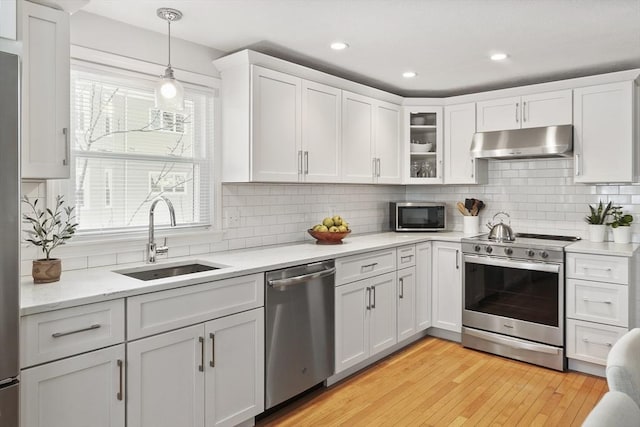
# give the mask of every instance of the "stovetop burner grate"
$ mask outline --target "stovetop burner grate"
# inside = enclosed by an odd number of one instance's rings
[[[552,240],[561,241],[574,242],[582,239],[576,236],[549,235],[543,234],[527,233],[516,233],[516,238],[528,238],[537,239]]]

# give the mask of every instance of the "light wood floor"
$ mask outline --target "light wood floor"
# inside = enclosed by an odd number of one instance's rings
[[[563,373],[463,348],[459,344],[429,337],[328,389],[318,390],[259,421],[258,426],[400,426],[496,425],[513,426],[519,425],[579,426],[607,389],[606,379],[572,372]]]

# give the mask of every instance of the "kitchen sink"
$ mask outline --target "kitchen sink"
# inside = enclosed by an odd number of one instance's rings
[[[208,271],[211,271],[227,267],[227,266],[211,264],[207,263],[207,264],[196,261],[191,261],[187,263],[158,265],[159,266],[145,267],[135,269],[115,271],[117,273],[140,280],[146,281],[179,276]]]

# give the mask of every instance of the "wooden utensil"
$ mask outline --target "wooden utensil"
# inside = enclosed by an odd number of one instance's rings
[[[465,208],[465,206],[462,202],[458,202],[457,205],[457,207],[461,214],[465,216],[470,216],[470,215],[469,211]]]

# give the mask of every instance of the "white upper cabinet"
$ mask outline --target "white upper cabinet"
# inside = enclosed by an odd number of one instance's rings
[[[481,132],[560,125],[572,124],[572,93],[570,89],[561,91],[547,92],[530,95],[497,99],[479,102],[477,104],[477,131]]]
[[[623,82],[582,88],[574,90],[574,161],[575,182],[582,183],[633,182],[637,177],[638,166],[637,134],[634,138],[634,124],[638,122],[637,98],[637,89],[634,82]]]
[[[12,40],[17,40],[17,34],[17,0],[2,0],[0,3],[0,38],[4,38]]]
[[[399,143],[401,126],[400,107],[394,104],[381,101],[365,96],[343,91],[342,104],[342,174],[344,182],[357,183],[400,183],[401,179],[400,156],[400,147]]]
[[[444,110],[445,117],[444,122],[444,184],[486,184],[488,177],[488,161],[484,159],[474,159],[470,154],[470,149],[473,136],[476,131],[476,103],[467,103],[458,105],[446,106]]]
[[[377,101],[375,104],[375,131],[374,135],[375,141],[376,174],[375,183],[396,184],[401,182],[401,154],[400,145],[401,123],[401,111],[399,106],[387,102]]]
[[[373,153],[374,136],[374,115],[375,111],[374,102],[371,98],[343,91],[342,106],[342,113],[343,117],[342,124],[342,173],[344,182],[357,183],[371,183],[374,179],[374,167],[375,161]]]
[[[307,182],[339,182],[341,178],[341,124],[342,90],[333,87],[309,81],[302,80],[302,148],[298,153],[303,180]]]
[[[24,1],[22,7],[23,70],[22,75],[22,178],[68,178],[70,173],[69,163],[70,151],[70,58],[69,15],[65,12]]]
[[[282,73],[255,66],[252,71],[252,135],[253,139],[251,148],[252,156],[252,178],[256,181],[298,182],[301,168],[301,160],[298,154],[301,150],[301,79]]]
[[[403,184],[443,184],[443,128],[442,107],[416,106],[404,107],[404,127],[406,131],[403,143],[403,171]]]

